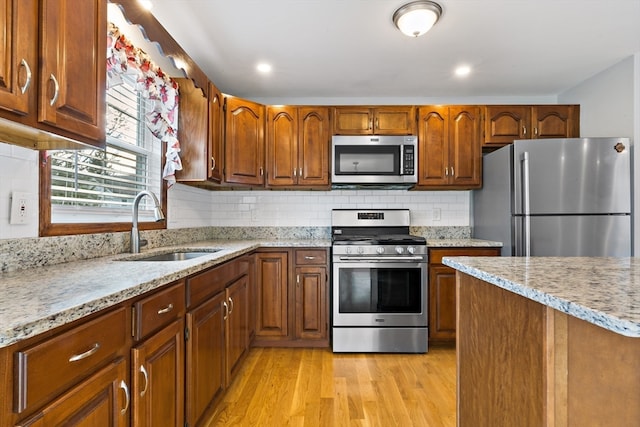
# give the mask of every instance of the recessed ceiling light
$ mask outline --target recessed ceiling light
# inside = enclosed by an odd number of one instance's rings
[[[455,71],[456,76],[461,77],[465,77],[470,74],[471,70],[470,66],[464,65],[456,68]]]
[[[138,0],[140,4],[143,8],[147,10],[151,10],[153,6],[151,0]]]
[[[257,70],[262,73],[269,73],[272,69],[271,65],[266,63],[261,63],[256,66]]]

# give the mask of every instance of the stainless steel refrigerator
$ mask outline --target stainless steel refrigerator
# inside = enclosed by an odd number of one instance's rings
[[[571,138],[560,139],[518,140],[483,157],[483,189],[473,191],[473,235],[477,238],[503,242],[502,256],[632,256],[632,208],[631,146],[629,138]]]

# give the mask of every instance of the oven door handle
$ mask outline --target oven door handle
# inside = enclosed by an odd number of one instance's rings
[[[404,261],[409,262],[422,261],[426,261],[425,257],[419,256],[414,256],[408,257],[404,256],[392,257],[379,257],[371,256],[373,257],[361,256],[359,257],[339,256],[340,261],[382,261],[380,262],[389,261]]]

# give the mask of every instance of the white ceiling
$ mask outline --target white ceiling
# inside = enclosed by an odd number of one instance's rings
[[[395,28],[391,19],[393,12],[408,1],[398,0],[153,0],[153,14],[210,78],[223,92],[251,99],[430,97],[522,97],[555,96],[640,50],[640,0],[437,0],[443,9],[443,16],[430,32],[420,38],[408,38]],[[474,68],[466,79],[455,78],[452,70],[462,63]],[[274,70],[267,76],[257,74],[255,67],[259,61],[271,62]]]

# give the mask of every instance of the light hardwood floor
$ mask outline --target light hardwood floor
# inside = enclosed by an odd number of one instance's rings
[[[455,348],[432,347],[427,354],[334,354],[328,349],[304,349],[252,348],[237,377],[219,404],[209,426],[386,426],[414,426],[455,427],[455,403],[456,383]]]

